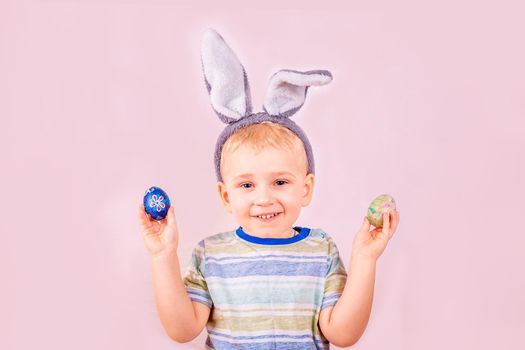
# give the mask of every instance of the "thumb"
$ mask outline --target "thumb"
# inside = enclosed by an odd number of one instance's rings
[[[368,232],[370,228],[370,223],[367,217],[365,216],[363,220],[363,221],[360,231]]]
[[[370,223],[367,218],[366,215],[363,219],[362,225],[359,229],[355,237],[355,241],[366,241],[369,237],[370,233],[369,228],[370,230]]]
[[[168,211],[167,220],[167,225],[171,228],[176,229],[177,227],[176,223],[176,219],[173,206],[171,206]]]

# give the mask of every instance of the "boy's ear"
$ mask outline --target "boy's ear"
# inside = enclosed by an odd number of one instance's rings
[[[305,178],[304,189],[302,201],[302,206],[305,207],[309,205],[311,201],[313,195],[313,191],[315,182],[315,176],[311,173],[309,173]]]
[[[266,112],[273,116],[278,116],[289,117],[297,112],[304,104],[309,86],[319,86],[327,84],[332,81],[332,76],[330,72],[326,70],[314,70],[303,72],[287,69],[283,69],[274,74],[271,78],[264,101],[263,107]]]
[[[217,183],[218,187],[218,192],[224,207],[225,207],[226,210],[231,213],[232,212],[228,194],[225,184],[223,182],[219,182]]]

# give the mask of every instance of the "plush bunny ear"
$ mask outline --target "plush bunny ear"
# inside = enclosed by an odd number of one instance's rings
[[[292,70],[280,70],[271,77],[270,81],[264,101],[264,110],[270,115],[274,116],[289,117],[298,111],[304,103],[307,93],[308,87],[328,84],[332,80],[332,76],[330,72],[325,70],[314,70],[305,72],[301,72]]]
[[[251,114],[251,103],[250,92],[246,74],[244,68],[234,53],[229,47],[218,33],[212,29],[208,29],[204,34],[201,47],[201,54],[202,64],[206,85],[211,99],[211,103],[213,108],[223,122],[228,123],[232,123],[245,116]]]

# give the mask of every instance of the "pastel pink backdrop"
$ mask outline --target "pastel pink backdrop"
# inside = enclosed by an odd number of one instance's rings
[[[165,335],[155,310],[149,262],[136,221],[136,210],[147,187],[155,184],[167,190],[174,204],[181,233],[180,256],[185,266],[192,247],[205,236],[234,228],[235,223],[222,208],[217,195],[212,160],[215,140],[223,126],[211,109],[201,72],[199,48],[202,31],[211,26],[221,33],[243,61],[251,83],[254,107],[259,110],[270,75],[279,69],[330,69],[334,77],[332,85],[310,89],[305,106],[294,118],[311,139],[317,164],[317,181],[313,203],[304,210],[297,224],[323,228],[334,237],[348,266],[352,240],[370,201],[377,195],[390,192],[397,201],[402,223],[378,264],[375,300],[368,328],[354,349],[524,349],[525,320],[524,250],[525,68],[523,5],[508,1],[395,1],[314,2],[296,1],[224,1],[198,5],[188,1],[128,1],[1,1],[0,10],[1,221],[0,348],[10,350],[33,349],[203,349],[204,333],[191,344],[175,344]]]

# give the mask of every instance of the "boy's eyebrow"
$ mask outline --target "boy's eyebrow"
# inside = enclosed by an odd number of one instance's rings
[[[295,175],[293,173],[284,171],[285,172],[276,172],[270,173],[270,175],[275,176],[288,175],[294,178],[295,178]],[[252,176],[252,174],[243,174],[236,177],[231,181],[233,181],[246,178],[251,178]]]

